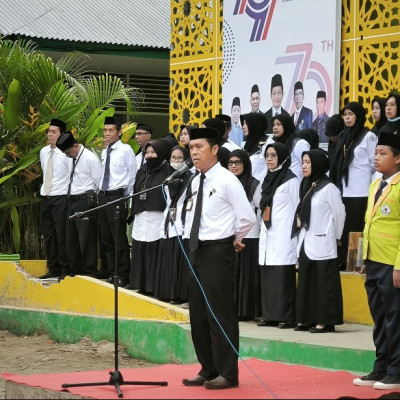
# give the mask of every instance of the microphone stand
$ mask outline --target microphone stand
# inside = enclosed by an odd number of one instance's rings
[[[62,388],[77,387],[99,386],[114,385],[120,398],[124,397],[120,387],[122,385],[152,385],[167,386],[169,382],[163,381],[124,381],[122,374],[118,369],[118,350],[119,346],[118,329],[118,283],[119,279],[118,272],[118,252],[119,240],[118,240],[120,208],[119,203],[147,192],[175,182],[182,181],[178,178],[168,180],[168,178],[161,184],[144,190],[106,203],[86,211],[76,213],[68,218],[70,220],[83,218],[101,209],[115,205],[116,205],[114,217],[115,225],[115,259],[114,282],[114,339],[115,345],[114,349],[115,367],[114,371],[109,372],[110,376],[109,381],[99,382],[73,383],[66,383],[62,384]]]

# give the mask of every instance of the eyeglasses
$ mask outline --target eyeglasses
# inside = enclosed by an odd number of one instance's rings
[[[236,161],[230,161],[228,162],[228,166],[238,166],[242,165],[242,161],[238,160]]]
[[[184,158],[182,157],[176,157],[172,156],[170,160],[173,161],[184,161]]]

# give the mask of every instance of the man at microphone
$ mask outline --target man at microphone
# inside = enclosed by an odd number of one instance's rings
[[[191,195],[185,202],[186,217],[183,238],[189,238],[190,258],[193,269],[198,279],[190,271],[189,284],[189,303],[191,330],[194,347],[201,367],[198,375],[190,379],[183,379],[182,383],[186,386],[203,386],[208,389],[224,389],[238,386],[238,368],[239,328],[237,312],[234,299],[235,279],[235,253],[241,250],[244,246],[241,242],[256,222],[255,215],[239,180],[218,162],[219,139],[217,130],[211,128],[191,129],[189,146],[192,160],[199,173],[192,181],[188,190]],[[220,324],[228,337],[228,341],[221,329]],[[214,315],[218,319],[219,323],[215,322]],[[203,289],[207,300],[203,297]],[[211,306],[213,314],[208,310]]]

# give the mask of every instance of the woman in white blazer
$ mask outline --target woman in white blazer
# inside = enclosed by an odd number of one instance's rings
[[[297,238],[291,238],[291,228],[295,210],[299,200],[299,183],[297,177],[290,169],[291,161],[290,150],[283,144],[277,143],[267,145],[265,154],[268,172],[263,182],[260,209],[262,213],[262,219],[259,243],[259,262],[261,270],[261,294],[262,320],[256,325],[261,326],[277,326],[282,329],[292,328],[296,325],[295,320],[296,272],[297,255],[296,250]]]
[[[339,189],[327,178],[326,174],[329,169],[329,160],[327,154],[320,148],[303,153],[302,171],[304,176],[300,188],[300,200],[293,226],[293,236],[299,236],[298,247],[299,260],[298,283],[296,306],[296,316],[299,323],[295,330],[301,331],[308,330],[312,333],[334,332],[336,325],[343,324],[343,305],[340,275],[337,262],[337,245],[342,234],[345,218],[345,210]]]

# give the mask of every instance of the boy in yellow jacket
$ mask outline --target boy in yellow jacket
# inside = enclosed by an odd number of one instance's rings
[[[381,133],[376,149],[374,159],[376,171],[381,172],[383,177],[371,183],[365,220],[363,251],[364,265],[361,272],[366,272],[365,288],[367,292],[369,307],[374,323],[373,339],[376,349],[376,358],[372,372],[360,378],[354,379],[353,384],[359,386],[372,386],[376,389],[400,389],[400,171],[400,135]]]

